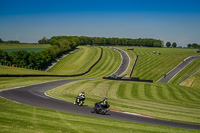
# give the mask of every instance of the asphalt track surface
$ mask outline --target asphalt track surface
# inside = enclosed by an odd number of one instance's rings
[[[39,107],[50,109],[67,112],[74,114],[78,114],[88,116],[98,117],[111,119],[118,120],[133,122],[140,123],[156,125],[167,126],[180,128],[200,130],[200,125],[199,125],[184,123],[169,121],[156,119],[143,116],[134,115],[121,112],[114,111],[110,111],[105,115],[95,114],[91,113],[91,111],[92,107],[86,106],[77,106],[70,102],[65,101],[57,99],[47,96],[45,92],[49,90],[68,83],[73,82],[80,80],[86,80],[84,79],[68,79],[66,80],[61,80],[43,83],[24,87],[9,89],[4,90],[0,90],[0,96],[7,99],[14,101],[18,103],[26,104]],[[121,54],[124,61],[125,59],[130,57],[122,56],[125,55],[126,54]],[[121,67],[117,70],[119,70],[123,73],[126,69],[124,70],[120,70],[123,67]],[[123,64],[127,64],[127,61],[126,63]]]
[[[163,120],[156,119],[147,117],[128,114],[120,112],[112,111],[108,111],[107,115],[103,115],[92,113],[91,112],[92,107],[86,106],[78,106],[66,101],[64,101],[50,97],[45,94],[45,92],[56,87],[72,82],[80,80],[85,80],[83,79],[70,79],[66,80],[62,80],[38,84],[24,87],[7,90],[1,90],[0,95],[2,97],[16,102],[30,105],[45,108],[50,109],[67,112],[74,114],[86,115],[87,116],[92,116],[111,119],[118,120],[127,121],[132,122],[149,124],[174,127],[189,129],[193,129],[200,130],[200,125],[189,124],[185,123],[175,122]]]
[[[112,75],[120,75],[124,72],[125,72],[129,65],[129,57],[127,53],[122,50],[116,48],[114,49],[120,53],[122,57],[122,61],[120,67],[119,66],[118,70],[111,74]]]
[[[192,56],[185,59],[185,60],[176,66],[176,67],[166,74],[166,76],[164,76],[159,80],[157,81],[159,82],[163,82],[167,83],[168,82],[175,76],[183,69],[189,64],[197,58],[199,58],[200,56]]]

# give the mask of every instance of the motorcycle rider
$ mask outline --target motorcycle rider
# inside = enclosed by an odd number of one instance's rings
[[[107,98],[106,96],[103,100],[103,101],[100,102],[102,108],[103,106],[104,109],[109,107],[107,100]]]
[[[74,104],[79,103],[80,106],[81,104],[83,105],[85,98],[85,93],[83,92],[81,93],[76,97],[76,102],[75,100]],[[82,100],[82,103],[81,102]]]
[[[103,108],[104,109],[109,107],[107,100],[107,98],[106,96],[103,100],[95,104],[96,108]]]

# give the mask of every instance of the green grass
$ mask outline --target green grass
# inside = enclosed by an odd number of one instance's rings
[[[82,45],[81,49],[69,55],[62,59],[55,65],[49,70],[47,71],[56,74],[71,75],[76,74],[80,74],[86,72],[99,58],[101,53],[101,49],[97,47],[83,46]]]
[[[40,52],[42,50],[47,48],[51,46],[50,44],[8,44],[0,43],[0,49],[6,52],[10,53],[20,51],[35,52]]]
[[[183,129],[168,127],[159,126],[142,124],[129,122],[120,121],[107,119],[92,117],[77,115],[58,111],[46,109],[41,108],[22,104],[19,104],[0,98],[0,127],[2,133],[26,133],[24,132],[33,133],[75,133],[79,132],[81,133],[85,132],[86,133],[93,132],[97,133],[108,132],[119,133],[124,132],[122,133],[138,132],[143,133],[148,132],[157,133],[161,132],[166,133],[196,133],[199,131],[195,130]]]
[[[70,83],[51,90],[47,93],[55,97],[72,102],[73,102],[78,94],[84,90],[86,93],[86,105],[93,106],[95,102],[102,100],[106,96],[108,97],[108,101],[111,106],[111,109],[123,110],[130,112],[149,115],[157,118],[191,123],[200,124],[200,106],[199,108],[200,100],[200,85],[199,83],[200,71],[192,76],[196,80],[188,80],[192,81],[191,87],[178,86],[173,84],[157,83],[128,82],[122,81],[116,81],[97,79],[79,81]],[[32,133],[39,132],[46,132],[50,133],[59,132],[154,132],[170,132],[174,133],[185,132],[200,132],[196,130],[189,130],[169,127],[148,125],[136,123],[113,120],[78,115],[52,110],[35,107],[22,104],[19,104],[0,98],[0,132],[28,132]],[[189,49],[146,48],[133,47],[139,56],[139,63],[137,62],[138,67],[134,71],[133,77],[139,77],[145,79],[152,79],[156,81],[185,58],[191,55],[194,55],[193,50]],[[107,76],[117,70],[121,62],[121,57],[119,53],[111,48],[103,47],[104,53],[101,61],[87,74],[77,78],[91,78]],[[62,79],[65,78],[47,77],[32,77],[22,78],[24,77],[14,78],[9,77],[5,78],[0,78],[0,89],[31,85],[38,83]],[[20,74],[36,72],[25,72],[25,69],[18,68],[16,70],[7,67],[3,69],[0,68],[2,74],[2,70],[7,72]],[[127,51],[128,55],[134,58],[133,51]],[[154,55],[153,50],[161,52],[161,55]],[[96,55],[93,59],[89,58],[94,61],[98,58]],[[70,56],[74,59],[78,57],[73,57],[76,52]],[[89,62],[88,65],[93,63]],[[126,50],[125,46],[123,49]]]
[[[82,77],[89,78],[102,77],[109,76],[110,74],[115,72],[119,67],[121,63],[121,55],[117,51],[112,48],[108,47],[102,47],[103,49],[103,54],[102,58],[97,65],[94,66],[92,70],[88,73],[82,76]]]
[[[154,81],[158,81],[161,77],[167,73],[176,66],[182,61],[189,56],[193,55],[197,55],[194,53],[194,49],[189,49],[171,48],[150,48],[138,47],[134,47],[134,51],[139,55],[138,60],[136,64],[135,68],[133,72],[132,77],[138,77],[142,79],[149,79]],[[162,55],[153,54],[153,51],[160,52],[161,54]]]
[[[185,86],[191,87],[196,89],[200,89],[200,70],[194,74],[187,79],[183,81],[180,85]]]
[[[192,62],[193,62],[187,66],[181,71],[168,83],[176,84],[179,82],[183,79],[186,78],[187,76],[190,75],[192,72],[196,71],[200,67],[200,58],[198,58]],[[198,73],[197,76],[193,76],[193,78],[190,79],[194,79],[194,77],[195,77],[196,80],[194,83],[192,82],[190,82],[194,84],[194,88],[195,86],[198,86],[197,82],[198,83],[197,81],[200,81],[200,80],[199,80],[200,78],[199,79],[196,79],[196,78],[198,78]],[[199,84],[199,88],[200,88],[200,84]],[[196,83],[197,85],[195,85]],[[187,85],[186,85],[187,86]],[[190,85],[189,85],[190,86]],[[193,86],[193,85],[192,85]]]
[[[80,92],[85,91],[86,95],[86,99],[85,103],[90,106],[93,106],[95,102],[102,100],[105,96],[108,97],[108,101],[111,106],[110,108],[113,109],[130,112],[148,115],[157,118],[184,122],[200,124],[200,111],[199,113],[200,108],[199,103],[200,105],[200,90],[174,85],[168,84],[162,83],[164,84],[158,83],[155,84],[151,83],[145,83],[125,81],[120,81],[104,80],[101,79],[97,80],[88,80],[73,82],[59,87],[49,91],[46,93],[52,96],[60,99],[72,102],[76,99],[75,98]]]
[[[114,133],[121,132],[127,133],[134,132],[151,132],[153,133],[160,132],[169,133],[167,132],[178,133],[185,133],[198,132],[198,130],[193,130],[177,128],[161,126],[143,124],[130,122],[121,121],[92,117],[85,116],[72,114],[59,111],[52,110],[21,104],[16,103],[2,98],[0,98],[0,128],[2,133],[14,133],[12,132],[19,133],[25,132],[34,133],[38,132],[45,133],[49,133],[72,132],[116,132]],[[0,78],[0,89],[21,86],[25,86],[38,83],[61,79],[63,78],[41,77],[32,77],[26,78],[20,77],[22,78]],[[86,99],[89,99],[87,91]],[[91,82],[99,82],[102,82],[97,80]],[[112,87],[115,88],[115,83]],[[94,91],[90,93],[95,93]],[[109,97],[109,102],[111,101]],[[87,84],[91,84],[90,82]],[[95,100],[99,100],[98,98]],[[97,91],[99,90],[94,90]],[[74,96],[73,99],[74,101]]]
[[[24,49],[29,48],[27,49],[32,48],[47,48],[51,46],[50,44],[8,44],[0,43],[0,49],[4,50],[5,49]]]
[[[46,82],[51,81],[64,79],[68,79],[67,78],[55,77],[0,77],[0,89],[4,89],[8,88],[17,87],[26,86],[34,84]]]
[[[116,47],[118,48],[125,51],[128,55],[130,60],[129,66],[128,67],[126,71],[122,74],[120,75],[128,74],[124,77],[129,77],[130,74],[134,63],[136,58],[136,53],[132,50],[126,50],[130,48],[131,47]]]
[[[82,73],[86,71],[99,59],[100,55],[101,49],[97,47],[92,47],[82,46],[81,49],[74,53],[69,55],[58,62],[55,66],[51,68],[48,72],[58,74],[78,74]],[[119,53],[111,48],[102,47],[103,49],[103,54],[102,58],[99,63],[98,63],[92,68],[90,72],[82,76],[82,77],[89,78],[100,77],[107,76],[116,71],[120,65],[121,61],[121,57]]]
[[[8,53],[10,53],[20,51],[34,52],[36,52],[36,53],[41,51],[46,48],[22,48],[20,49],[6,49],[2,50]]]
[[[0,74],[5,75],[6,74],[10,75],[9,74],[19,75],[34,74],[43,74],[45,75],[52,74],[44,71],[42,71],[29,69],[21,68],[12,67],[8,66],[4,66],[0,65]]]

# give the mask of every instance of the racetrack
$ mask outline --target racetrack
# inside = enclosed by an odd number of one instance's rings
[[[81,80],[85,80],[83,79],[69,79],[65,80],[62,80],[38,84],[25,87],[18,88],[7,90],[1,90],[0,95],[2,97],[16,102],[40,107],[45,108],[62,111],[71,113],[76,114],[99,117],[118,120],[133,122],[149,124],[165,126],[178,127],[178,128],[195,129],[200,130],[200,125],[189,124],[185,123],[175,122],[163,120],[156,119],[143,116],[140,116],[128,114],[120,112],[112,111],[108,112],[108,115],[104,115],[94,114],[90,112],[92,108],[93,107],[83,106],[77,106],[72,103],[69,102],[56,99],[50,97],[45,94],[46,91],[62,85],[65,84],[76,81]]]
[[[23,87],[6,90],[0,90],[0,96],[7,99],[14,101],[18,103],[21,103],[39,107],[51,109],[61,111],[77,114],[89,116],[105,118],[119,120],[133,122],[149,124],[165,126],[178,127],[178,128],[193,129],[200,130],[200,125],[191,124],[162,120],[141,116],[120,112],[115,111],[111,111],[106,115],[93,114],[91,111],[92,107],[84,106],[76,106],[72,103],[53,98],[46,95],[45,92],[49,90],[68,83],[73,82],[80,80],[85,80],[83,79],[68,79],[66,80],[62,80],[50,82]],[[122,55],[122,58],[128,58],[126,57]],[[117,70],[120,70],[122,73],[121,67]],[[128,66],[126,63],[125,64]]]
[[[179,64],[173,69],[160,79],[159,78],[158,82],[163,82],[167,83],[168,82],[175,76],[183,69],[189,64],[197,58],[199,58],[200,56],[192,56],[187,58],[185,60]]]
[[[119,70],[117,70],[113,73],[109,76],[114,75],[118,75],[118,76],[124,73],[128,67],[130,62],[129,56],[128,55],[125,51],[115,48],[115,50],[119,52],[121,54],[122,60],[120,67],[117,69]]]

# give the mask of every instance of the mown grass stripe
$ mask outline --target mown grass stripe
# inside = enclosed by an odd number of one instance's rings
[[[139,84],[132,84],[132,88],[131,93],[132,98],[138,98],[138,93],[139,89],[138,91]]]

